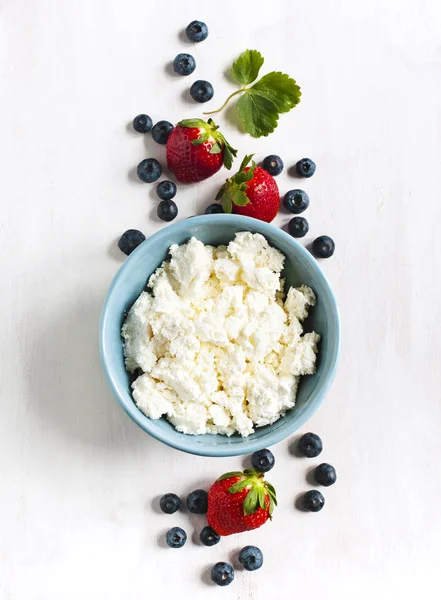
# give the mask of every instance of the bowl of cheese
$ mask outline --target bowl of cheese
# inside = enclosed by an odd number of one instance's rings
[[[127,259],[114,278],[104,303],[100,328],[100,353],[107,380],[119,404],[142,429],[157,439],[179,450],[206,456],[228,456],[249,453],[280,441],[298,429],[318,408],[332,382],[339,356],[340,334],[339,318],[335,298],[317,262],[301,244],[273,225],[238,215],[215,214],[191,218],[166,227],[146,240]]]

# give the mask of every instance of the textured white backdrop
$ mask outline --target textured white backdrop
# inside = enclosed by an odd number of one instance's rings
[[[0,600],[125,600],[216,597],[246,599],[313,597],[335,600],[422,597],[427,589],[439,590],[441,406],[441,257],[439,240],[441,216],[441,6],[438,0],[294,1],[215,2],[80,0],[72,2],[2,0],[0,10],[0,197],[1,288],[0,297]],[[210,459],[183,455],[147,437],[119,409],[104,381],[98,357],[97,332],[102,298],[121,261],[113,242],[128,227],[140,228],[148,235],[164,225],[156,220],[154,188],[136,181],[132,170],[142,158],[164,152],[147,137],[136,135],[126,126],[139,111],[172,121],[201,114],[186,93],[194,78],[208,78],[215,86],[214,109],[234,88],[222,72],[247,47],[259,49],[266,58],[265,69],[282,69],[296,78],[303,90],[302,102],[268,139],[254,140],[239,133],[224,114],[218,120],[233,145],[260,158],[275,151],[290,165],[305,155],[317,161],[317,174],[303,185],[311,196],[311,238],[326,232],[336,238],[337,254],[322,266],[339,299],[343,330],[342,356],[337,378],[320,411],[304,428],[321,434],[325,449],[321,458],[336,465],[339,483],[326,491],[327,505],[319,515],[304,514],[293,509],[296,496],[306,489],[305,472],[313,463],[290,455],[289,440],[274,447],[277,463],[271,477],[281,501],[274,522],[248,535],[234,536],[209,549],[190,543],[179,552],[163,548],[157,539],[171,524],[200,529],[201,519],[158,514],[151,501],[168,490],[183,494],[242,464],[242,459]],[[223,590],[206,585],[206,568],[247,543],[260,544],[265,554],[265,567],[255,575],[238,573],[234,584]],[[179,219],[194,214],[207,206],[226,173],[222,172],[207,182],[178,190]],[[193,52],[198,65],[195,77],[182,78],[171,75],[169,63],[181,50]],[[209,40],[197,46],[187,44],[178,33],[194,17],[208,22]],[[278,180],[282,193],[299,184],[285,173]]]

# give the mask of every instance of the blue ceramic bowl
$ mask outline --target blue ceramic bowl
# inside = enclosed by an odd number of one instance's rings
[[[100,345],[101,359],[108,382],[119,403],[129,416],[145,431],[157,439],[177,449],[198,455],[222,457],[250,453],[280,441],[302,426],[319,407],[333,379],[339,355],[340,332],[338,311],[333,293],[317,262],[302,245],[295,241],[291,236],[274,226],[255,219],[235,215],[215,214],[190,218],[164,228],[141,244],[127,259],[116,275],[105,300],[102,313],[100,329]],[[246,438],[236,435],[229,437],[218,435],[186,435],[176,431],[165,419],[153,420],[145,416],[136,406],[132,399],[129,377],[125,369],[120,331],[126,313],[143,290],[148,278],[167,256],[169,247],[174,243],[181,244],[194,236],[206,244],[217,245],[229,243],[237,232],[246,230],[263,234],[271,245],[279,249],[286,257],[284,272],[287,286],[309,285],[317,294],[317,304],[311,311],[306,328],[317,332],[323,337],[319,347],[318,367],[315,375],[302,378],[299,387],[296,406],[274,424],[256,429],[255,433]]]

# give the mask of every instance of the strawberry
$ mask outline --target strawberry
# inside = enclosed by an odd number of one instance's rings
[[[274,507],[277,503],[275,488],[264,479],[264,473],[248,469],[243,472],[232,472],[224,474],[211,486],[208,496],[208,506],[207,519],[210,527],[220,535],[224,536],[258,528],[271,518]]]
[[[181,183],[191,183],[201,181],[212,176],[224,165],[227,169],[231,169],[232,163],[237,151],[230,146],[223,135],[219,131],[213,120],[209,118],[208,123],[200,119],[187,119],[178,123],[169,136],[166,149],[166,155],[169,168]]]
[[[244,158],[238,172],[232,177],[226,180],[226,182],[221,188],[216,196],[216,200],[222,200],[222,204],[225,213],[235,213],[259,219],[263,221],[270,222],[274,219],[279,209],[280,203],[280,199],[278,187],[274,178],[265,170],[257,166],[253,160],[250,167],[247,166],[253,155],[249,155]]]

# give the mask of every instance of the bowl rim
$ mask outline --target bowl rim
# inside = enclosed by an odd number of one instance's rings
[[[225,457],[249,454],[264,447],[271,446],[281,441],[299,429],[316,411],[322,403],[334,379],[340,356],[341,336],[340,314],[335,296],[327,279],[316,260],[305,247],[294,238],[277,226],[246,216],[230,214],[214,214],[190,217],[181,221],[168,225],[150,236],[128,256],[115,274],[105,297],[101,313],[99,329],[99,344],[100,358],[107,382],[118,403],[132,420],[144,431],[157,440],[162,442],[168,446],[193,455],[212,457]],[[258,224],[260,234],[266,236],[265,232],[274,233],[296,247],[319,277],[326,290],[331,306],[331,310],[334,314],[336,328],[332,363],[326,374],[321,381],[321,387],[310,406],[306,408],[298,419],[294,430],[286,432],[286,428],[279,428],[269,432],[264,442],[258,438],[252,441],[247,441],[246,445],[236,444],[229,446],[197,447],[197,444],[188,444],[194,436],[188,435],[184,438],[174,438],[163,435],[162,431],[149,424],[156,420],[151,420],[138,409],[133,400],[133,408],[125,403],[120,393],[119,387],[109,370],[106,346],[104,341],[108,315],[108,307],[110,298],[127,268],[132,257],[145,250],[146,244],[154,243],[165,236],[169,237],[175,232],[185,231],[189,224],[189,218],[192,226],[201,224],[215,226],[225,220],[239,227],[243,224],[244,230],[253,232],[253,225]],[[182,436],[186,435],[175,431]]]

